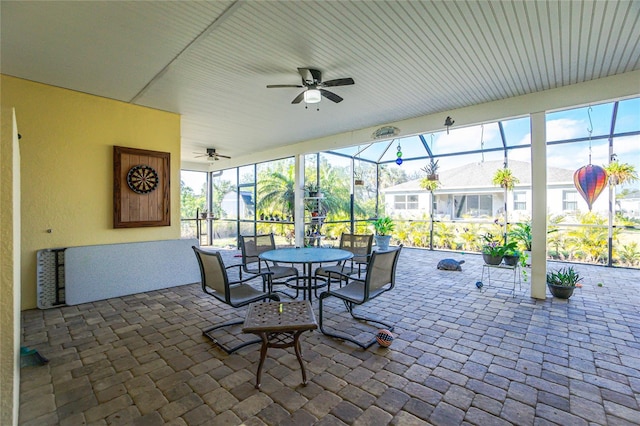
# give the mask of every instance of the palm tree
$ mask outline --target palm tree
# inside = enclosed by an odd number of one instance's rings
[[[293,217],[294,213],[295,193],[295,189],[294,170],[293,166],[289,166],[285,171],[270,171],[263,174],[258,181],[258,209],[264,211],[280,211],[284,217]]]
[[[638,264],[640,257],[640,250],[636,242],[631,242],[627,245],[622,245],[622,247],[617,250],[618,252],[619,262],[624,265],[632,267]]]
[[[322,191],[324,194],[323,206],[326,208],[328,213],[333,217],[343,214],[349,215],[350,209],[350,180],[348,171],[333,167],[329,164],[322,166],[320,179]],[[357,211],[359,206],[354,206]]]
[[[438,222],[435,224],[434,235],[434,243],[433,241],[434,248],[438,248],[453,249],[457,248],[455,243],[455,239],[456,235],[455,225],[442,222]]]
[[[565,247],[568,248],[572,255],[584,261],[598,263],[607,261],[607,252],[608,244],[606,236],[607,236],[606,219],[592,212],[587,212],[578,216],[579,223],[584,226],[573,228],[568,232],[565,241]]]

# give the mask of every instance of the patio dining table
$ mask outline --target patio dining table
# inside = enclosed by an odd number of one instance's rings
[[[271,250],[262,253],[259,257],[263,260],[274,262],[301,264],[303,265],[303,274],[300,278],[304,281],[304,285],[300,286],[291,284],[286,284],[290,287],[303,290],[303,298],[306,299],[306,293],[308,293],[308,299],[311,303],[312,297],[312,291],[318,288],[326,286],[326,280],[322,277],[322,284],[314,283],[313,268],[313,264],[343,261],[353,258],[353,253],[349,251],[334,248],[306,247],[304,248],[287,248]]]

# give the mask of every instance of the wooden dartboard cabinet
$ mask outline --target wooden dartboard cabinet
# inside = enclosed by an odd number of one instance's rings
[[[124,147],[114,146],[114,228],[170,226],[170,153]]]

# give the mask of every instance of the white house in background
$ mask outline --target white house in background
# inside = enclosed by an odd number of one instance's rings
[[[488,161],[467,164],[454,169],[439,171],[440,188],[434,192],[435,204],[435,218],[442,220],[451,220],[481,218],[486,219],[502,215],[504,211],[504,190],[491,182],[494,172],[503,166],[503,161]],[[421,178],[384,189],[386,212],[394,217],[409,219],[428,218],[430,213],[431,193],[420,186]],[[567,215],[588,211],[587,203],[578,192],[574,185],[573,178],[574,170],[547,167],[547,207],[550,214],[563,214]],[[527,162],[509,160],[509,167],[520,181],[507,195],[508,218],[510,222],[529,219],[532,213],[531,164]],[[608,192],[606,188],[593,205],[592,212],[608,215]]]
[[[640,191],[636,191],[623,198],[617,198],[616,203],[616,212],[622,212],[624,216],[631,218],[640,219]]]
[[[238,201],[238,194],[236,191],[230,191],[224,195],[220,206],[223,213],[223,218],[238,218],[238,203],[239,201],[240,214],[241,212],[240,219],[246,219],[248,218],[253,219],[255,210],[255,203],[253,199],[253,193],[248,191],[241,191],[240,196]]]

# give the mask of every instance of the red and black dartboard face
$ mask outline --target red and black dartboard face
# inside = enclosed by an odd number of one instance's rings
[[[151,167],[144,165],[137,165],[130,169],[127,175],[127,183],[131,190],[137,193],[142,194],[150,193],[157,188],[159,181],[157,172]]]

